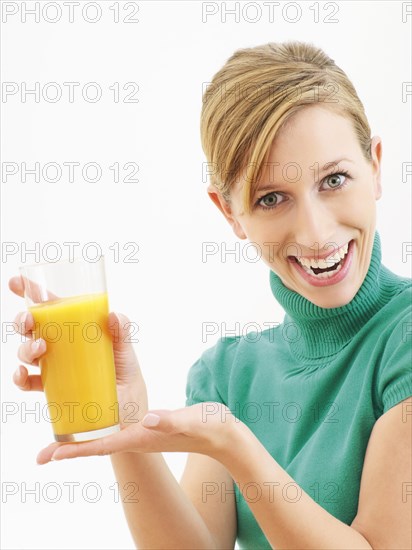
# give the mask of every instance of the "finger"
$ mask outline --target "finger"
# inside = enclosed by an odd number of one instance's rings
[[[144,442],[152,439],[151,434],[145,433],[145,430],[139,425],[122,428],[120,432],[91,441],[76,443],[65,443],[58,447],[50,458],[50,460],[59,460],[80,457],[109,455],[118,452],[136,451],[141,445],[144,449]]]
[[[46,342],[40,338],[36,340],[29,340],[19,346],[17,354],[18,358],[22,361],[29,364],[35,365],[39,365],[38,358],[45,353],[46,349]]]
[[[17,331],[21,334],[27,337],[32,337],[32,330],[34,327],[34,319],[30,311],[23,311],[25,312],[20,312],[15,316],[14,322],[17,326]]]
[[[50,461],[52,456],[54,452],[59,446],[64,445],[64,444],[58,442],[54,442],[45,448],[40,451],[36,458],[36,462],[39,464],[44,464]]]
[[[26,367],[20,365],[13,375],[13,381],[21,390],[26,391],[43,391],[43,386],[42,381],[40,375],[29,375]]]
[[[113,347],[115,352],[117,351],[121,352],[128,351],[132,348],[130,338],[130,328],[132,324],[126,315],[118,313],[110,312],[108,319],[108,325],[109,329],[112,334],[113,343]]]
[[[46,351],[46,342],[42,339],[38,339],[36,340],[29,340],[19,346],[17,353],[18,358],[22,361],[28,364],[35,366],[39,366],[39,359]]]
[[[24,286],[23,281],[21,275],[17,276],[15,276],[10,279],[8,285],[9,283],[9,289],[17,295],[21,297],[25,296],[24,295]]]
[[[34,303],[40,303],[46,301],[58,299],[59,297],[34,281],[23,276],[21,275],[12,277],[9,281],[9,287],[13,292],[19,296],[24,297],[25,293]]]
[[[166,433],[170,435],[181,433],[184,434],[189,434],[191,430],[190,428],[191,424],[191,415],[189,411],[189,407],[175,410],[158,409],[156,410],[151,410],[142,418],[142,426],[148,429]]]

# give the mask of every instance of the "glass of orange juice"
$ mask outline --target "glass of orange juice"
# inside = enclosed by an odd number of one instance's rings
[[[53,425],[55,440],[61,442],[75,442],[96,439],[120,430],[112,340],[108,324],[109,307],[103,255],[94,263],[82,259],[30,265],[18,267],[24,283],[24,295],[27,307],[33,316],[35,324],[32,334],[33,338],[43,338],[46,342],[47,350],[39,360],[42,381],[47,402],[49,420]]]

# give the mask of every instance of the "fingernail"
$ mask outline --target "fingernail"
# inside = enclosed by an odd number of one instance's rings
[[[22,367],[20,366],[15,370],[14,375],[19,378],[22,376]]]
[[[142,421],[143,426],[146,427],[153,427],[158,425],[160,421],[160,417],[155,414],[150,413],[146,414]]]
[[[41,344],[41,339],[39,339],[34,341],[33,341],[31,345],[31,348],[34,353],[36,353],[40,350]]]

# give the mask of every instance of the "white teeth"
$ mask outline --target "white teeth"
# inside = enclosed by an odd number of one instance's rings
[[[345,245],[331,255],[324,259],[318,259],[300,258],[299,261],[303,267],[309,268],[311,267],[324,269],[331,266],[336,263],[343,259],[346,254],[348,250],[348,242]],[[307,271],[311,273],[313,272]]]
[[[310,260],[305,258],[302,258],[299,260],[301,264],[305,267],[310,267]]]

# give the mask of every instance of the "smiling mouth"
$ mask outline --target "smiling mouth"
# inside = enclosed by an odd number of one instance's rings
[[[324,278],[329,276],[325,274],[333,272],[333,274],[337,273],[342,267],[348,254],[350,243],[353,241],[350,241],[338,251],[325,260],[315,259],[310,260],[305,258],[305,259],[300,260],[295,256],[291,256],[290,260],[299,264],[302,269],[311,276],[318,276],[318,278]],[[334,260],[334,264],[330,262]]]

